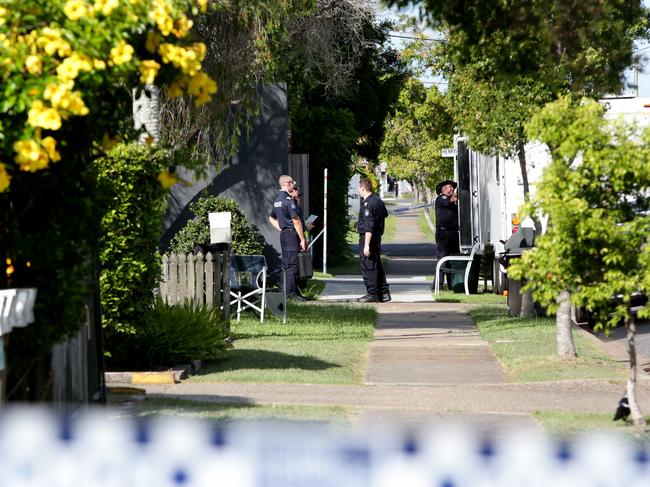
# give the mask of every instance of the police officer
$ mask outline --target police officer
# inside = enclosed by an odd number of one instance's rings
[[[269,217],[269,222],[281,232],[280,237],[282,253],[282,267],[285,271],[286,285],[285,290],[288,298],[300,301],[306,300],[299,293],[297,284],[298,274],[298,252],[307,250],[303,227],[297,205],[290,194],[295,183],[292,177],[287,175],[282,175],[279,179],[280,189],[275,199],[273,208]]]
[[[356,301],[363,302],[386,302],[391,300],[389,289],[381,261],[381,237],[384,231],[384,220],[389,215],[382,200],[372,192],[372,183],[367,179],[361,178],[359,184],[359,193],[362,198],[360,208],[357,230],[359,234],[359,247],[360,265],[367,294]]]
[[[437,197],[435,202],[436,224],[436,256],[438,261],[446,256],[453,255],[458,255],[460,252],[459,246],[458,205],[458,200],[455,190],[457,187],[457,183],[450,180],[446,180],[439,183],[436,188]],[[452,274],[447,274],[448,287],[451,289]]]

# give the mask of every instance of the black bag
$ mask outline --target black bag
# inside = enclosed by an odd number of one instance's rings
[[[306,252],[298,252],[298,261],[299,277],[305,279],[312,278],[313,272],[312,257],[310,253]]]

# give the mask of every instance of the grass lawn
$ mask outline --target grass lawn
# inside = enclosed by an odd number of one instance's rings
[[[394,215],[389,215],[385,220],[385,225],[384,232],[382,238],[382,243],[389,243],[393,241],[397,232],[397,217]]]
[[[298,406],[276,405],[234,404],[220,404],[212,402],[188,400],[173,398],[156,398],[144,397],[135,400],[118,396],[109,396],[109,406],[120,406],[120,411],[132,417],[143,417],[159,415],[164,416],[175,416],[213,420],[221,422],[236,420],[280,420],[303,421],[322,421],[345,424],[358,414],[355,408],[351,408],[336,406]],[[124,399],[128,399],[128,405],[124,406]]]
[[[481,337],[488,341],[492,350],[498,357],[509,380],[517,382],[565,380],[578,379],[604,379],[621,380],[626,378],[627,370],[622,364],[618,364],[579,333],[573,334],[578,357],[570,359],[560,358],[556,353],[556,327],[554,318],[523,319],[507,317],[506,305],[487,305],[473,308],[469,313],[476,323]]]
[[[533,415],[543,426],[546,431],[552,435],[565,439],[569,439],[583,433],[590,431],[601,431],[609,433],[617,433],[628,435],[636,440],[646,444],[650,443],[650,431],[637,436],[634,426],[620,421],[612,422],[613,412],[611,414],[591,413],[580,413],[537,411]],[[646,417],[646,421],[650,424],[650,417]]]
[[[435,242],[435,237],[434,233],[427,223],[424,213],[425,209],[419,213],[418,222],[418,226],[421,232],[426,235],[427,241]],[[435,212],[431,212],[432,219],[435,226]]]
[[[447,290],[441,290],[439,295],[433,295],[433,299],[437,302],[474,304],[501,304],[505,306],[507,298],[504,296],[498,295],[491,292],[480,292],[476,294],[465,295],[464,293],[457,293]],[[433,276],[427,276],[427,279],[433,280]]]
[[[312,303],[290,303],[286,325],[277,317],[270,317],[263,323],[250,314],[237,323],[233,320],[231,326],[234,338],[234,346],[221,361],[206,365],[200,373],[188,380],[201,382],[212,381],[307,383],[320,384],[349,384],[360,383],[367,359],[367,354],[376,321],[376,311],[373,307],[358,305],[339,305]]]

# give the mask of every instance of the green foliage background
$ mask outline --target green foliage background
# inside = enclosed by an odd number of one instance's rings
[[[364,158],[372,168],[378,162],[381,142],[384,135],[384,121],[392,112],[394,103],[408,74],[408,70],[395,51],[387,45],[390,24],[369,22],[365,28],[368,43],[363,53],[361,60],[345,93],[335,98],[328,97],[324,89],[305,77],[301,72],[299,65],[288,67],[283,71],[289,86],[289,107],[293,153],[308,153],[310,157],[310,212],[321,215],[323,211],[323,169],[328,167],[328,260],[333,264],[345,262],[350,249],[346,239],[349,227],[348,205],[347,201],[349,180],[354,169],[355,159]],[[317,251],[313,254],[317,262],[321,257],[322,253]]]
[[[136,143],[118,145],[105,156],[95,161],[99,193],[102,197],[102,214],[99,244],[100,286],[103,326],[108,341],[115,334],[133,334],[146,319],[146,314],[153,301],[153,292],[160,274],[160,262],[157,252],[163,213],[166,202],[166,193],[156,178],[169,164],[167,151],[160,149],[152,149]]]
[[[615,311],[609,320],[602,314],[600,325],[614,326],[618,322],[631,317],[629,306],[631,294],[639,292],[650,293],[650,248],[648,242],[650,224],[650,129],[640,130],[621,121],[611,122],[603,118],[604,106],[592,100],[575,101],[567,96],[546,106],[528,125],[528,135],[547,144],[551,148],[552,163],[544,172],[534,199],[523,208],[527,215],[544,213],[549,219],[546,233],[538,238],[534,249],[523,254],[508,270],[515,278],[526,278],[536,300],[553,310],[557,308],[556,298],[561,291],[570,291],[572,303],[594,311],[605,308]],[[611,309],[612,296],[622,296]],[[648,308],[640,314],[648,316]]]
[[[230,198],[218,196],[204,195],[190,204],[190,210],[197,218],[188,221],[185,227],[174,236],[170,244],[170,252],[193,253],[199,244],[210,244],[210,234],[208,214],[212,212],[231,212],[231,221],[232,253],[240,255],[261,255],[265,242],[263,237],[255,225],[249,224],[246,216],[241,210],[238,203]]]

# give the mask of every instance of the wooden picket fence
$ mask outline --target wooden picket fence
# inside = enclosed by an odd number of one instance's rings
[[[223,318],[229,320],[230,314],[229,298],[230,290],[230,276],[229,271],[230,255],[229,251],[203,253],[199,251],[195,254],[182,254],[176,253],[164,254],[162,258],[162,266],[161,279],[159,288],[162,299],[169,304],[177,304],[187,301],[221,308]]]

